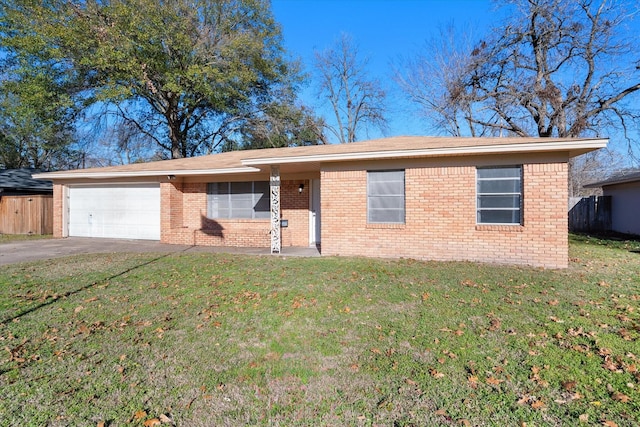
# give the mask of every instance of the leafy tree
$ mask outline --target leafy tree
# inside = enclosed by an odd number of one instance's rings
[[[239,148],[245,149],[268,148],[313,145],[326,143],[325,137],[323,133],[324,122],[316,117],[305,107],[299,107],[286,104],[273,104],[266,107],[264,113],[249,119],[243,130],[243,143]]]
[[[77,88],[75,94],[85,105],[106,104],[128,124],[152,140],[173,158],[184,157],[213,152],[223,143],[240,137],[250,118],[260,114],[274,102],[287,100],[280,95],[292,91],[300,80],[296,64],[287,61],[282,48],[280,30],[271,13],[268,0],[177,0],[169,2],[158,2],[154,0],[114,0],[108,1],[52,0],[42,3],[26,0],[2,1],[4,9],[2,37],[10,40],[8,46],[16,52],[22,52],[26,44],[35,43],[47,47],[58,59],[58,67],[65,69]]]
[[[72,150],[75,132],[71,124],[76,110],[64,87],[60,86],[55,76],[40,67],[24,66],[20,75],[8,76],[0,85],[0,167],[9,168],[31,167],[41,169],[47,169],[65,167],[77,157],[77,153]]]
[[[347,143],[357,141],[359,132],[371,126],[386,130],[385,108],[384,103],[386,95],[379,81],[369,78],[366,72],[367,60],[360,57],[357,47],[349,35],[343,34],[333,47],[322,52],[316,52],[315,61],[320,99],[326,99],[330,105],[335,121],[324,126],[341,143]]]
[[[409,63],[406,72],[397,74],[397,79],[411,99],[416,102],[430,118],[435,118],[445,131],[454,135],[509,135],[551,137],[575,137],[600,135],[618,127],[626,133],[637,124],[638,115],[627,102],[640,88],[640,72],[637,66],[637,46],[625,39],[625,25],[628,18],[638,11],[634,3],[603,0],[505,0],[500,3],[511,13],[505,25],[492,28],[488,36],[473,46],[448,42],[438,45],[431,44],[420,60]],[[436,58],[435,62],[427,63],[429,58]],[[454,53],[446,58],[447,51]]]

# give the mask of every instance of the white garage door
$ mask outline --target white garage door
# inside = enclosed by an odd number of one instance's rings
[[[68,230],[69,236],[160,240],[160,191],[159,184],[119,184],[117,185],[81,186],[69,188],[69,219]]]

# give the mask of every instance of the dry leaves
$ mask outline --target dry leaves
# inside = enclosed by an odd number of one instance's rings
[[[618,392],[616,391],[611,394],[612,399],[619,402],[624,403],[628,403],[631,399],[630,397],[620,392]]]

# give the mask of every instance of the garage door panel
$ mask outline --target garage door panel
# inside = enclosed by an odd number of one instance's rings
[[[160,240],[160,192],[158,184],[132,184],[130,185],[111,185],[103,186],[71,187],[69,193],[69,236],[92,237],[125,238],[137,239]]]

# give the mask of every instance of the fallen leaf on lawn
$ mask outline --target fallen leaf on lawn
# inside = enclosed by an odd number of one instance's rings
[[[606,420],[608,421],[606,421],[603,422],[603,426],[610,427],[618,427],[618,426],[615,422]]]
[[[517,401],[518,404],[523,405],[527,403],[531,400],[531,398],[530,396],[525,394]]]
[[[537,400],[531,404],[531,407],[534,409],[541,409],[545,407],[545,405],[543,401],[541,400]]]
[[[631,400],[630,397],[622,393],[618,392],[615,392],[610,396],[614,399],[612,400],[618,401],[623,403],[627,403]]]
[[[444,416],[448,415],[447,414],[446,410],[442,409],[438,409],[440,410],[436,410],[435,413],[437,415]]]
[[[98,422],[96,427],[105,427],[105,422],[103,421],[99,421],[101,422]]]
[[[443,378],[445,375],[443,373],[439,372],[435,369],[434,370],[433,368],[429,370],[430,374],[435,378]]]
[[[146,417],[147,417],[147,412],[144,410],[140,410],[135,413],[133,417],[133,420],[140,420]]]
[[[458,425],[459,424],[470,427],[471,425],[470,421],[466,419],[461,419],[458,421]]]
[[[430,294],[425,292],[424,294],[423,292],[421,299],[422,297],[422,301],[425,301],[429,299],[430,295]]]
[[[144,422],[144,426],[147,427],[153,427],[161,425],[161,421],[157,418],[153,418]]]
[[[576,384],[576,381],[563,381],[562,383],[561,381],[562,388],[567,391],[571,391],[575,388]]]
[[[579,421],[583,423],[584,423],[588,422],[589,416],[588,414],[581,414],[579,417]]]
[[[159,417],[160,421],[165,424],[173,424],[173,420],[171,418],[164,414],[161,414]]]
[[[559,300],[555,299],[555,300],[548,301],[548,304],[552,306],[555,306],[559,304]]]
[[[84,308],[83,306],[79,306],[74,309],[74,313],[76,313],[76,314],[83,310]]]
[[[478,377],[473,375],[468,377],[469,386],[475,389],[478,387]]]
[[[505,380],[498,379],[494,377],[488,377],[486,381],[489,384],[494,385],[498,385]]]
[[[377,348],[372,348],[370,351],[373,353],[378,354],[382,354],[381,350],[380,350]]]
[[[553,316],[549,316],[549,319],[556,323],[564,323],[564,320],[558,319],[557,317]]]
[[[501,321],[500,320],[496,318],[492,318],[490,321],[490,324],[489,331],[495,331],[499,329],[501,325]]]
[[[626,341],[632,341],[633,339],[630,334],[628,330],[624,328],[621,328],[619,331],[620,336]]]

